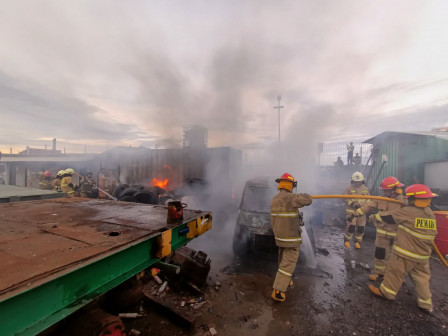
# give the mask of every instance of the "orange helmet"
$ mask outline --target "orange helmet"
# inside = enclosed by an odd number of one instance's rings
[[[45,171],[43,174],[43,176],[47,177],[51,177],[51,173],[49,171]]]
[[[385,190],[389,190],[397,188],[400,188],[404,186],[404,184],[400,183],[395,177],[391,176],[390,176],[388,177],[387,177],[381,182],[380,189]]]
[[[288,173],[284,173],[281,177],[276,179],[275,182],[280,183],[282,181],[287,181],[292,183],[293,185],[293,187],[295,187],[297,186],[297,182],[294,178],[293,176]]]
[[[425,185],[421,184],[414,184],[406,188],[405,193],[406,198],[413,197],[417,198],[418,199],[425,199],[437,197],[439,196],[430,190],[430,188]]]

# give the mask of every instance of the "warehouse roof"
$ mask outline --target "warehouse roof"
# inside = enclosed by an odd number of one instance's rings
[[[442,139],[448,141],[448,133],[446,132],[432,132],[428,131],[416,132],[400,132],[388,131],[379,134],[375,136],[364,141],[364,143],[367,143],[374,144],[393,137],[400,136],[430,136]]]

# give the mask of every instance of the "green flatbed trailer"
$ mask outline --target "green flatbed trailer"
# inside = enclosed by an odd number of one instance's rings
[[[48,328],[106,292],[140,272],[181,246],[185,245],[192,239],[210,229],[212,225],[212,213],[204,211],[184,209],[183,219],[174,224],[167,224],[167,207],[103,200],[95,200],[80,198],[71,198],[0,204],[0,335],[34,335]]]

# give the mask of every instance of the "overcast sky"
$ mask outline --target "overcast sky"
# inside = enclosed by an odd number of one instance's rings
[[[90,151],[102,151],[108,146],[125,145],[154,147],[155,143],[164,146],[180,143],[183,125],[200,124],[208,127],[210,146],[239,146],[250,143],[267,143],[277,138],[277,112],[273,108],[278,94],[282,94],[281,131],[290,141],[330,141],[367,138],[384,131],[419,131],[448,125],[448,1],[417,0],[333,1],[244,1],[240,0],[168,1],[133,0],[125,1],[42,1],[0,0],[0,150],[8,153],[11,146],[16,153],[27,145],[41,148],[55,137],[68,151],[82,151],[85,143]]]

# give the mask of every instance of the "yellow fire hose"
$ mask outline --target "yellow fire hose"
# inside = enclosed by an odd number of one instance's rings
[[[313,195],[312,198],[315,199],[339,198],[348,199],[365,199],[382,200],[384,201],[396,203],[403,204],[401,201],[385,197],[377,196],[352,195],[340,195],[334,194],[336,195]],[[448,267],[448,263],[439,250],[434,242],[433,241],[433,245],[436,252],[443,264],[447,267]]]
[[[433,240],[433,245],[434,249],[442,262],[446,267],[448,267],[448,263],[446,259],[443,256],[436,245],[434,241]]]
[[[374,196],[354,195],[340,195],[337,194],[333,195],[313,195],[312,198],[315,199],[337,198],[352,199],[365,199],[382,200],[384,201],[396,203],[403,204],[403,202],[395,199],[387,198],[389,197]]]

